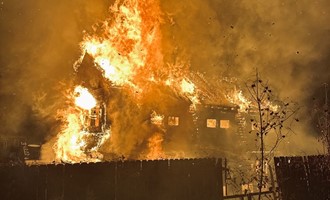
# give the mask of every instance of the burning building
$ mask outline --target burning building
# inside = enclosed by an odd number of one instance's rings
[[[143,96],[143,92],[137,90],[132,93],[131,89],[124,86],[116,86],[103,77],[90,54],[86,54],[76,72],[76,78],[73,85],[78,85],[73,92],[75,118],[72,122],[78,126],[73,125],[76,136],[72,135],[72,129],[66,129],[74,140],[66,139],[74,143],[66,143],[77,148],[87,161],[93,157],[92,161],[122,158],[136,159],[175,158],[209,156],[222,156],[227,149],[232,149],[231,142],[241,143],[240,136],[244,127],[240,123],[238,106],[228,101],[222,105],[213,105],[199,99],[198,94],[195,90],[196,85],[183,79],[179,87],[188,93],[183,96],[174,89],[171,85],[155,83],[147,88],[150,95],[158,94],[160,98],[151,98]],[[144,134],[133,147],[134,153],[121,151],[117,154],[101,146],[123,141],[115,141],[120,135],[131,134],[140,135],[142,130]],[[127,124],[119,133],[115,128]],[[65,157],[64,162],[71,160]]]
[[[1,94],[10,94],[6,100],[0,100],[6,103],[18,98],[7,108],[2,108],[3,123],[12,128],[2,130],[5,135],[23,134],[32,137],[42,138],[51,151],[42,151],[42,155],[50,157],[49,161],[57,163],[73,163],[96,162],[115,160],[149,160],[173,158],[220,157],[236,157],[240,166],[245,155],[240,153],[261,148],[253,141],[259,137],[253,133],[249,135],[247,130],[254,127],[245,118],[252,113],[246,114],[251,103],[245,97],[232,76],[245,80],[254,67],[271,66],[262,70],[267,75],[273,73],[279,75],[286,74],[304,81],[294,81],[277,80],[276,86],[292,83],[289,91],[295,92],[297,86],[304,86],[308,84],[303,75],[300,65],[313,63],[313,59],[320,56],[314,44],[306,44],[313,48],[305,48],[306,43],[284,36],[289,29],[296,33],[304,33],[294,27],[307,28],[301,25],[286,27],[284,22],[299,15],[274,15],[274,12],[283,11],[285,3],[260,4],[255,8],[254,2],[230,3],[223,1],[203,1],[183,2],[151,0],[115,0],[101,6],[106,7],[111,4],[107,17],[104,8],[102,17],[88,19],[97,22],[92,28],[79,10],[96,13],[90,5],[102,2],[85,3],[50,3],[38,2],[35,8],[36,13],[47,13],[48,19],[34,20],[41,16],[29,18],[24,16],[30,15],[29,9],[20,9],[12,15],[6,6],[16,4],[9,1],[1,4],[4,24],[9,24],[2,29],[8,32],[3,39],[12,35],[16,44],[5,46],[3,52],[16,66],[13,58],[18,59],[16,70],[11,70],[11,62],[2,63],[9,67],[1,73],[3,90]],[[23,150],[22,158],[30,160],[32,153],[29,149],[39,150],[40,146],[21,143],[17,146]],[[315,10],[299,11],[305,7],[295,3],[298,12],[285,12],[306,15],[314,23],[322,21],[314,18]],[[40,28],[41,32],[31,32],[27,38],[22,41],[17,33]],[[31,107],[31,112],[24,117],[21,104]],[[27,19],[25,24],[16,24],[18,15]],[[306,60],[298,57],[294,60],[288,60],[294,56],[308,55]],[[57,12],[49,14],[49,9],[39,9],[46,5]],[[48,76],[54,72],[58,77],[48,81]],[[57,13],[74,13],[68,18]],[[53,31],[65,26],[65,33]],[[54,18],[59,27],[47,21]],[[304,41],[311,36],[297,35]],[[306,29],[314,31],[316,26],[312,25]],[[70,65],[79,57],[73,68]],[[33,128],[32,121],[39,121]],[[289,64],[295,65],[290,72]],[[273,36],[281,31],[279,38]],[[289,42],[291,46],[287,45],[277,45]],[[285,67],[284,71],[278,70],[281,66]],[[0,145],[7,146],[7,140]],[[80,25],[74,24],[75,20],[79,21]],[[250,139],[249,148],[246,143]],[[315,8],[314,4],[307,7]],[[44,43],[37,43],[41,39]],[[299,20],[303,23],[307,20]]]
[[[116,1],[110,10],[112,15],[103,22],[95,25],[95,33],[85,35],[80,45],[82,53],[81,57],[74,65],[75,74],[74,79],[68,84],[70,89],[66,90],[67,103],[58,112],[58,118],[62,124],[59,131],[56,135],[56,140],[53,146],[57,162],[90,162],[123,158],[134,159],[179,158],[213,156],[223,156],[223,153],[233,148],[233,143],[241,143],[242,138],[242,121],[239,114],[242,105],[248,104],[240,92],[235,90],[231,81],[215,81],[217,85],[213,85],[201,73],[189,71],[189,64],[183,60],[172,63],[165,60],[162,51],[161,22],[161,13],[158,1],[145,1],[127,0],[122,2]],[[222,90],[213,90],[220,87]]]

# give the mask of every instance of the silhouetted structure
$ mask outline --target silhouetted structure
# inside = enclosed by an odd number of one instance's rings
[[[217,200],[222,199],[222,192],[221,159],[184,159],[186,160],[124,161],[99,163],[67,164],[57,164],[26,166],[0,167],[1,200],[19,200],[23,199],[44,200],[61,199],[76,200],[103,200],[107,199],[130,200],[138,199],[145,200],[155,200],[159,199],[168,200],[186,200],[199,200],[203,199],[212,200]]]
[[[325,156],[322,155],[318,156],[291,157],[277,157],[274,159],[275,163],[275,167],[279,188],[280,186],[281,196],[283,200],[323,200],[330,199],[330,156]]]

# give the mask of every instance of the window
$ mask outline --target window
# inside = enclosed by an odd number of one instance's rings
[[[206,127],[207,126],[209,128],[216,128],[216,124],[217,120],[215,119],[207,119]]]
[[[230,127],[230,123],[229,120],[220,120],[220,128],[228,129]]]
[[[179,124],[179,117],[169,116],[168,119],[168,125],[171,126],[178,126]]]

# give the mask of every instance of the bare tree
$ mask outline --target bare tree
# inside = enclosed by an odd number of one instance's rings
[[[318,106],[316,110],[317,118],[317,128],[319,129],[320,135],[319,137],[320,139],[327,148],[327,153],[330,154],[330,131],[329,133],[330,127],[330,121],[329,117],[330,117],[329,113],[328,98],[328,84],[326,83],[324,83],[325,94],[325,98],[324,103],[322,106]]]
[[[264,178],[265,168],[264,164],[266,160],[268,165],[273,155],[274,151],[282,140],[285,138],[288,133],[292,132],[291,125],[294,121],[299,121],[295,116],[298,110],[297,104],[290,102],[285,102],[278,99],[273,94],[267,82],[260,79],[258,72],[257,71],[255,80],[245,83],[250,96],[251,103],[249,109],[250,113],[255,113],[250,115],[251,119],[252,127],[252,132],[256,134],[258,142],[260,146],[260,152],[259,173],[257,178],[258,184],[258,188],[259,192],[258,199],[261,200],[261,194],[262,188],[266,185]],[[272,144],[266,156],[265,137],[270,134],[274,134],[275,138],[274,144]]]

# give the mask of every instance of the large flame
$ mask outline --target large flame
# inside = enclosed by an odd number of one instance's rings
[[[87,88],[83,88],[82,86],[77,86],[74,91],[75,93],[75,103],[77,106],[86,110],[89,110],[96,106],[96,101],[92,94],[89,92]]]
[[[54,146],[54,150],[56,155],[56,161],[61,162],[70,162],[72,163],[84,161],[87,162],[94,162],[101,161],[102,155],[97,151],[101,146],[110,136],[110,130],[106,130],[102,133],[92,133],[87,130],[85,126],[86,115],[89,113],[89,110],[95,107],[97,103],[95,98],[93,96],[88,90],[88,89],[81,86],[77,86],[74,90],[73,95],[68,95],[69,101],[75,103],[67,109],[58,113],[59,117],[64,121],[63,126],[60,133],[58,134],[56,142]],[[93,147],[89,149],[87,147],[91,138],[97,138],[97,143],[93,145]]]
[[[200,103],[199,97],[197,91],[196,92],[196,87],[194,83],[193,83],[189,80],[184,79],[181,81],[181,85],[180,85],[182,93],[190,100],[192,104],[191,108],[194,110],[196,109],[196,105]]]
[[[83,138],[83,137],[88,133],[81,130],[82,124],[78,114],[74,114],[72,113],[67,115],[66,121],[66,126],[62,132],[58,137],[58,139],[55,147],[56,157],[57,161],[72,162],[76,161],[77,160],[86,160],[87,156],[83,150],[86,145],[86,143]]]
[[[114,84],[120,86],[126,85],[130,86],[135,90],[139,90],[141,87],[140,79],[141,73],[150,73],[150,68],[155,68],[155,60],[159,61],[162,59],[160,54],[155,54],[160,51],[152,51],[160,48],[160,32],[159,27],[160,13],[159,6],[157,1],[148,1],[126,0],[120,4],[118,0],[110,9],[111,13],[113,13],[114,17],[105,21],[102,26],[102,34],[86,35],[81,45],[82,51],[91,55],[94,59],[94,61],[104,74],[102,75]]]
[[[239,106],[239,112],[247,112],[253,110],[255,110],[257,107],[256,103],[254,100],[250,100],[245,96],[243,94],[242,90],[235,90],[237,89],[230,91],[226,96],[227,100],[233,104]],[[277,111],[279,108],[279,106],[266,99],[262,101],[261,102],[261,108],[267,108],[273,111]]]
[[[195,89],[195,85],[193,83],[186,81],[188,80],[183,79],[181,82],[181,88],[183,93],[192,94],[194,94]]]
[[[239,111],[242,112],[248,112],[251,104],[252,104],[252,102],[246,98],[241,90],[235,90],[237,89],[233,90],[228,94],[227,93],[226,97],[229,101],[230,102],[234,104],[239,106]]]
[[[96,65],[106,79],[112,84],[118,86],[125,86],[125,88],[130,88],[133,93],[139,92],[143,92],[143,87],[147,85],[145,77],[152,77],[152,73],[162,64],[162,57],[159,50],[161,45],[160,38],[160,30],[159,26],[160,16],[159,1],[153,1],[127,0],[121,1],[117,0],[110,9],[112,16],[101,25],[95,34],[85,35],[81,44],[81,48],[83,53],[82,58],[86,52],[93,57]],[[88,112],[97,105],[95,98],[90,94],[86,88],[79,86],[74,89],[74,99],[75,105],[62,114],[65,122],[62,131],[58,134],[58,139],[55,145],[56,159],[68,162],[89,161],[94,161],[99,159],[90,158],[90,152],[85,152],[88,150],[97,152],[99,147],[109,138],[109,130],[101,134],[96,134],[99,139],[99,143],[93,149],[86,149],[88,137],[95,134],[87,132],[84,121]]]
[[[117,86],[127,86],[131,88],[134,94],[147,92],[148,85],[166,85],[172,89],[181,96],[184,96],[194,104],[199,103],[199,98],[193,82],[184,75],[184,71],[182,65],[163,65],[163,58],[161,52],[161,37],[160,28],[161,14],[158,0],[145,1],[131,0],[126,0],[121,3],[118,1],[109,9],[115,16],[105,21],[98,32],[93,35],[86,35],[81,45],[81,49],[83,53],[87,53],[93,57],[96,65],[102,72],[104,77]],[[185,76],[183,80],[181,76]]]
[[[153,136],[148,139],[148,143],[149,151],[146,157],[146,158],[151,160],[163,158],[165,157],[165,154],[163,150],[162,144],[164,139],[163,140],[163,135],[160,133],[155,133]]]

